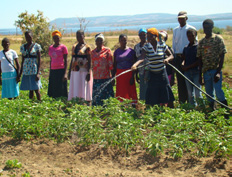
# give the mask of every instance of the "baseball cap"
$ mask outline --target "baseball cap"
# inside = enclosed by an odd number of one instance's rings
[[[187,12],[185,11],[180,11],[178,14],[178,18],[187,18]]]

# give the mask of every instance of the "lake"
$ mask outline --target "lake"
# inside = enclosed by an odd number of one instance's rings
[[[109,27],[110,26],[96,27],[87,27],[86,32],[90,32],[88,33],[95,32],[99,32],[116,31],[121,31],[126,29],[129,30],[138,30],[141,28],[149,28],[154,27],[158,29],[158,30],[162,30],[173,29],[179,25],[177,21],[176,23],[172,23],[156,24],[141,25],[131,26]],[[9,35],[21,34],[21,31],[18,29],[14,28],[10,28],[8,29],[0,29],[0,34],[3,35]],[[213,26],[220,28],[225,28],[228,26],[232,26],[232,20],[220,20],[218,21],[214,21],[215,25]],[[189,22],[187,23],[193,26],[198,30],[202,28],[202,22]],[[68,33],[77,31],[80,28],[64,28],[65,32]]]

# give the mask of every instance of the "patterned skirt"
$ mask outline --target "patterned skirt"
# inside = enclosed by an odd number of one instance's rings
[[[14,98],[19,96],[19,87],[17,81],[16,83],[16,79],[17,75],[15,70],[14,72],[8,72],[2,73],[2,98]]]
[[[36,81],[36,75],[23,75],[21,82],[20,89],[21,90],[30,90],[30,91],[34,90],[38,90],[42,88],[42,85],[40,80]]]
[[[114,97],[114,93],[112,83],[111,85],[111,81],[108,85],[105,86],[105,85],[111,78],[107,79],[94,79],[93,84],[93,100],[92,105],[103,105],[103,100],[106,99],[111,98],[109,97]]]
[[[65,73],[65,69],[60,69],[52,70],[51,68],[49,78],[48,92],[48,96],[51,97],[55,98],[60,97],[66,97],[68,96],[67,91],[67,80],[65,81],[63,81],[63,78]]]

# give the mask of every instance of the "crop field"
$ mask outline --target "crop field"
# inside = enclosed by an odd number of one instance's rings
[[[115,97],[105,101],[103,106],[91,107],[87,106],[80,100],[68,101],[64,98],[54,99],[47,96],[49,68],[49,58],[45,56],[42,60],[42,72],[41,79],[43,87],[41,90],[42,102],[28,99],[28,92],[21,91],[19,98],[14,100],[0,99],[0,176],[99,176],[154,176],[158,177],[165,176],[206,176],[219,176],[224,177],[232,175],[232,130],[231,126],[232,118],[232,112],[218,106],[218,110],[211,112],[204,99],[195,110],[188,104],[180,105],[176,100],[174,109],[156,106],[146,108],[144,102],[139,102],[136,108],[132,107],[129,101],[119,102]],[[230,107],[232,107],[232,52],[232,34],[226,32],[223,36],[228,50],[223,71],[224,77],[223,88]],[[117,47],[118,36],[107,36],[106,45],[113,50]],[[21,38],[8,36],[11,40],[11,48],[18,52],[21,44]],[[72,46],[75,42],[75,37],[65,37],[61,41],[67,46],[70,54]],[[129,36],[128,46],[133,47],[138,41],[138,36]],[[94,37],[88,36],[86,42],[94,48]],[[176,83],[173,87],[173,91],[178,101]],[[228,121],[223,117],[226,113],[229,117]],[[173,37],[170,33],[168,45]],[[204,36],[200,32],[199,39]]]

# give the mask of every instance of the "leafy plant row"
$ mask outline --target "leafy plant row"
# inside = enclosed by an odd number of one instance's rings
[[[129,151],[139,146],[145,149],[151,154],[156,155],[165,152],[176,158],[182,157],[184,153],[191,153],[198,156],[206,156],[214,154],[219,157],[224,156],[231,155],[232,150],[231,145],[232,140],[231,135],[231,120],[224,120],[225,109],[220,109],[210,113],[188,109],[188,105],[172,109],[156,106],[144,109],[144,104],[140,102],[140,108],[132,108],[130,101],[120,102],[114,98],[105,101],[105,106],[91,107],[79,104],[75,101],[69,102],[63,99],[54,99],[44,96],[42,103],[27,99],[26,93],[21,93],[23,94],[19,99],[13,100],[1,99],[0,102],[0,136],[7,135],[19,140],[24,139],[29,140],[39,138],[48,138],[61,142],[75,137],[75,143],[83,146],[87,146],[93,144],[98,144],[107,147],[111,146]]]

